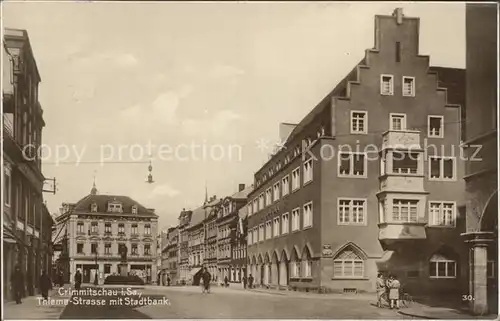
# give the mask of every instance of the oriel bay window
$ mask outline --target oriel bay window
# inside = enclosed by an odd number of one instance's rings
[[[394,199],[393,202],[392,217],[392,221],[395,222],[414,223],[418,222],[418,206],[419,200],[412,200]]]
[[[404,174],[417,174],[419,154],[417,153],[399,152],[395,152],[392,154],[393,162],[393,173]]]

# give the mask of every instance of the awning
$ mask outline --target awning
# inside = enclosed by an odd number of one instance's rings
[[[197,267],[199,268],[194,268],[190,270],[189,275],[192,277],[202,269],[201,267]]]
[[[12,244],[16,244],[17,242],[16,237],[9,231],[4,228],[3,231],[3,242]]]

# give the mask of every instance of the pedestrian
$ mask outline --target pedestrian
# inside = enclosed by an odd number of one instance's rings
[[[245,290],[247,286],[247,280],[246,276],[243,276],[242,280],[244,288]]]
[[[205,267],[201,276],[203,284],[203,288],[202,293],[206,293],[204,292],[210,293],[210,282],[212,278],[206,267]]]
[[[382,273],[378,273],[376,281],[377,304],[377,307],[381,308],[382,306],[382,301],[386,292],[386,282]]]
[[[45,270],[44,270],[41,275],[39,281],[41,293],[44,300],[48,300],[48,294],[49,290],[51,287],[52,283],[50,278],[46,272]]]
[[[249,274],[248,282],[248,286],[250,290],[251,289],[253,285],[254,278],[253,278],[252,274]]]
[[[400,287],[400,283],[394,275],[390,275],[387,285],[389,289],[389,293],[390,307],[392,309],[396,308],[399,309],[399,305]]]
[[[167,285],[170,286],[171,282],[171,281],[170,277],[167,277]]]
[[[63,272],[60,270],[58,273],[58,283],[60,287],[63,287],[64,285],[64,281]]]
[[[229,286],[228,282],[229,282],[227,275],[226,277],[225,275],[224,282],[225,287],[228,287]]]
[[[24,277],[23,273],[22,273],[19,265],[16,265],[13,273],[11,277],[11,286],[14,293],[13,293],[15,298],[16,304],[20,304],[22,303],[22,299],[24,287]]]
[[[78,269],[74,276],[75,288],[78,292],[79,291],[81,287],[82,277],[82,273],[81,275],[80,269]]]

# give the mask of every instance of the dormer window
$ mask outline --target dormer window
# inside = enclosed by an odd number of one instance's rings
[[[132,214],[137,214],[138,210],[138,208],[135,204],[133,207],[132,205]]]
[[[91,206],[91,212],[96,212],[98,211],[98,207],[96,203],[93,203]]]
[[[109,203],[108,206],[108,211],[110,212],[114,212],[121,213],[122,211],[122,205],[118,203]]]

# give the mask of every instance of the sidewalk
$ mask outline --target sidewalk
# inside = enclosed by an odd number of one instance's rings
[[[60,314],[61,314],[66,306],[64,301],[65,299],[70,300],[68,296],[63,297],[58,295],[58,291],[59,287],[54,287],[54,289],[49,292],[49,300],[58,300],[56,301],[51,301],[50,304],[41,304],[41,296],[39,295],[26,297],[22,299],[22,304],[16,304],[15,301],[6,302],[3,306],[3,320],[16,320],[14,319],[32,320],[59,319]],[[68,288],[68,284],[63,287]]]
[[[434,307],[425,305],[418,303],[414,303],[411,307],[399,310],[398,312],[400,315],[407,316],[424,319],[451,319],[455,320],[464,319],[479,319],[486,320],[484,319],[494,320],[498,319],[496,315],[474,316],[468,313],[468,311],[463,310],[444,307]]]

